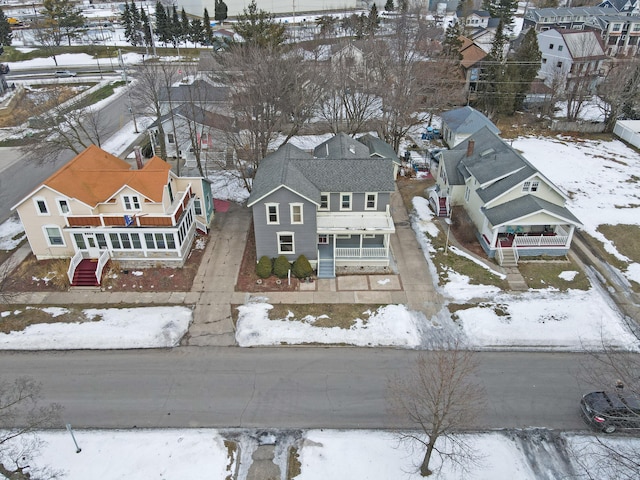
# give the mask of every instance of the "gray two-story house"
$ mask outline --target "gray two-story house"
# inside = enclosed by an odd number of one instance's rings
[[[287,143],[261,161],[254,180],[251,194],[248,200],[248,207],[252,208],[257,258],[267,255],[271,259],[283,254],[292,262],[303,253],[317,270],[319,277],[335,277],[336,266],[376,266],[385,267],[390,264],[390,237],[395,231],[390,211],[390,195],[395,189],[395,174],[399,161],[393,149],[375,137],[365,136],[360,141],[341,133],[317,146],[311,154]]]

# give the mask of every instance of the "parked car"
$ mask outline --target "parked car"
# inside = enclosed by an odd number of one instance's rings
[[[589,393],[583,396],[580,403],[582,416],[587,423],[594,428],[609,434],[613,433],[618,429],[640,429],[640,399],[631,393],[627,393],[622,390],[618,392],[607,392],[601,391]]]
[[[54,75],[58,78],[75,77],[77,74],[74,72],[67,70],[63,70],[59,71],[56,71]]]
[[[0,64],[0,74],[7,74],[10,72],[10,68],[8,64],[3,64]]]

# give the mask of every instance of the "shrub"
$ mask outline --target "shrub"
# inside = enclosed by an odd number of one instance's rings
[[[256,266],[256,272],[259,278],[265,279],[272,275],[272,263],[271,259],[267,256],[262,256],[259,260]]]
[[[292,272],[295,277],[300,279],[308,277],[313,274],[313,268],[308,260],[305,255],[300,255],[293,264]]]
[[[286,278],[290,269],[290,264],[285,256],[281,255],[275,260],[274,264],[273,273],[279,278]]]

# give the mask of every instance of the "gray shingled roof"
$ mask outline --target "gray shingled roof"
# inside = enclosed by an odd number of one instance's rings
[[[529,163],[487,127],[484,127],[454,148],[453,151],[461,151],[465,153],[460,162],[459,167],[462,175],[467,176],[466,170],[472,174],[481,185],[517,172]],[[474,148],[471,156],[466,156],[469,141],[474,141]]]
[[[566,208],[557,205],[542,199],[533,195],[526,195],[518,198],[492,208],[486,209],[482,209],[487,219],[494,227],[508,224],[529,215],[545,211],[552,215],[560,218],[568,223],[571,223],[577,226],[581,226],[581,222]]]
[[[320,201],[320,192],[391,192],[395,190],[393,159],[369,157],[369,149],[360,143],[345,135],[350,141],[358,144],[366,150],[364,158],[337,157],[315,158],[296,147],[286,144],[264,158],[261,162],[255,177],[251,194],[248,200],[249,207],[266,195],[280,187],[284,186],[317,203]],[[336,142],[328,146],[330,152],[340,152],[341,148],[335,148]]]
[[[398,165],[401,163],[393,147],[381,139],[370,134],[366,134],[358,138],[357,140],[369,148],[370,156],[376,156],[384,158],[390,158]]]
[[[472,134],[484,127],[488,127],[493,133],[499,134],[500,130],[482,113],[469,106],[465,106],[460,108],[445,112],[441,114],[442,121],[451,131],[457,134]]]
[[[522,169],[513,174],[495,182],[485,188],[481,188],[475,191],[482,200],[486,203],[496,198],[536,174],[537,172],[531,165],[525,165]]]
[[[369,148],[343,132],[338,133],[338,134],[317,146],[314,150],[314,156],[318,158],[344,159],[345,158],[367,158],[370,154]]]
[[[465,185],[465,179],[457,167],[463,155],[463,152],[448,150],[443,150],[440,154],[446,172],[448,183],[451,185]]]
[[[227,102],[229,98],[230,87],[215,86],[204,80],[198,79],[189,85],[181,85],[170,87],[170,95],[168,88],[161,89],[159,93],[159,100],[165,102],[171,101],[174,102],[183,102],[196,101],[204,103],[220,103]]]

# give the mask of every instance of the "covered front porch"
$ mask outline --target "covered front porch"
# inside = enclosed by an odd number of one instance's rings
[[[317,269],[319,278],[335,278],[335,267],[340,266],[378,266],[385,267],[390,265],[390,235],[396,231],[390,215],[358,213],[354,215],[334,215],[330,217],[318,217],[318,262]]]
[[[527,256],[559,256],[568,254],[576,225],[566,224],[549,225],[510,225],[491,228],[483,232],[480,239],[482,245],[489,257],[496,257],[501,266],[507,263],[517,263],[520,257]]]

